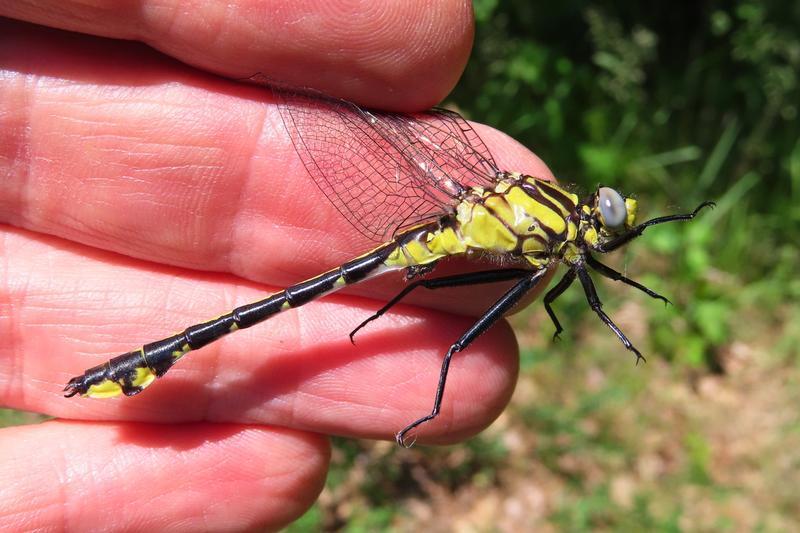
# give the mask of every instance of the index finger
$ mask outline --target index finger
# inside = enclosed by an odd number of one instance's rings
[[[100,0],[89,3],[77,0],[0,2],[0,15],[73,31],[121,39],[141,41],[186,63],[227,77],[242,78],[263,71],[291,85],[312,87],[368,106],[407,111],[427,108],[441,101],[457,82],[469,55],[473,36],[472,3],[462,0],[388,2],[328,0],[206,2],[202,0],[180,0],[127,2],[124,7],[112,0]]]

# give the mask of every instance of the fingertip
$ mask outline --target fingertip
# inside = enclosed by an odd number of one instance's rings
[[[331,455],[330,440],[322,434],[302,432],[281,428],[271,428],[272,433],[281,437],[274,440],[277,444],[270,453],[270,461],[278,465],[282,464],[286,467],[282,475],[288,479],[281,485],[287,488],[282,494],[287,506],[293,508],[294,512],[287,515],[286,523],[298,517],[314,503],[324,487]],[[274,483],[279,475],[274,468],[265,476],[273,485],[282,486]],[[295,487],[303,487],[299,492]],[[257,441],[254,445],[262,445]]]
[[[448,94],[460,76],[470,52],[474,33],[472,4],[465,0],[386,2],[339,0],[326,1],[304,0],[266,2],[247,0],[228,2],[142,2],[133,9],[121,9],[114,3],[101,1],[89,3],[66,0],[56,10],[46,2],[9,4],[3,14],[45,26],[122,40],[138,40],[187,64],[233,79],[245,79],[258,73],[288,84],[312,88],[368,106],[398,111],[416,111],[437,104]],[[38,34],[39,38],[59,39],[46,30],[11,22],[6,30]],[[120,43],[96,41],[71,35],[109,54]]]
[[[275,17],[262,20],[261,28],[280,28],[278,32],[270,30],[257,39],[266,44],[256,51],[263,59],[254,59],[250,73],[261,71],[280,82],[300,87],[308,87],[370,107],[393,111],[416,111],[429,108],[441,102],[457,83],[470,54],[474,36],[473,4],[464,0],[446,0],[438,2],[400,2],[378,3],[368,0],[364,2],[292,2]],[[201,65],[226,75],[247,76],[246,69],[231,73],[226,65]],[[198,60],[205,61],[208,56],[202,55]]]

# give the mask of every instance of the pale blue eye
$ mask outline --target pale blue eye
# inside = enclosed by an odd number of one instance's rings
[[[598,201],[600,212],[605,226],[611,229],[616,229],[623,225],[627,217],[627,212],[624,198],[616,191],[608,187],[601,187],[598,192]]]

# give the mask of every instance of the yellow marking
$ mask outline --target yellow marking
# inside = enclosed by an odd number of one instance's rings
[[[460,238],[449,228],[441,232],[428,232],[419,236],[419,238],[410,241],[392,251],[383,264],[390,267],[403,267],[428,264],[452,253],[460,253],[466,250],[463,244],[459,247]]]
[[[239,328],[239,326],[234,322],[229,328],[229,332],[234,332],[238,330]]]
[[[519,206],[530,216],[536,219],[556,233],[561,233],[565,231],[566,227],[566,223],[563,217],[543,204],[537,202],[529,196],[519,187],[514,187],[505,195],[511,205],[515,207]]]
[[[627,214],[626,221],[626,227],[632,227],[634,224],[638,209],[638,204],[636,200],[631,198],[626,198],[625,202]]]
[[[545,241],[549,241],[549,237],[545,230],[539,226],[539,220],[534,220],[533,225],[530,229],[528,233],[532,236],[539,236],[545,240]]]
[[[562,256],[563,260],[570,264],[574,263],[583,259],[583,255],[579,252],[578,248],[571,243],[567,243],[566,248]]]
[[[435,253],[425,244],[418,240],[414,240],[403,246],[404,251],[409,258],[410,265],[420,265],[430,263],[443,257],[446,253]]]
[[[508,181],[502,181],[496,185],[494,189],[497,193],[504,193],[510,188],[512,184]]]
[[[287,299],[281,306],[280,310],[282,311],[287,310],[291,308],[291,304],[290,304]]]
[[[597,244],[598,240],[598,235],[596,230],[592,227],[587,227],[584,233],[583,239],[588,245],[593,246]]]
[[[511,251],[516,247],[517,237],[496,217],[491,214],[484,206],[472,204],[466,207],[463,202],[459,206],[457,215],[461,224],[461,229],[465,241],[468,246],[501,252]]]
[[[518,236],[527,234],[533,220],[518,206],[513,206],[502,196],[493,196],[485,199],[485,204],[494,214],[498,218],[513,230]]]
[[[90,386],[85,394],[86,397],[95,398],[107,398],[117,396],[122,394],[122,388],[120,384],[112,380],[106,379],[98,383]]]
[[[404,252],[410,264],[420,264],[430,253],[425,246],[417,240],[413,240],[402,246]]]
[[[138,367],[136,370],[136,376],[132,382],[132,386],[144,388],[151,384],[156,378],[155,374],[147,367]]]
[[[334,286],[339,287],[345,286],[347,283],[343,276],[341,276],[334,282]]]
[[[567,224],[567,236],[566,240],[569,241],[574,241],[577,235],[577,226],[571,221],[570,220]]]
[[[430,233],[427,238],[427,245],[429,249],[433,254],[442,256],[447,255],[452,255],[466,252],[467,248],[463,241],[455,232],[452,228],[445,228],[442,232]]]
[[[191,351],[191,347],[187,344],[184,344],[181,348],[180,350],[174,350],[171,355],[172,355],[174,359],[178,359],[182,357],[187,353]]]
[[[385,265],[391,267],[404,267],[408,266],[406,258],[399,246],[392,251],[384,262]]]
[[[532,253],[543,252],[547,250],[546,246],[543,242],[536,238],[530,238],[523,240],[522,250],[523,254],[528,254]]]
[[[579,200],[578,195],[572,193],[556,184],[552,182],[545,181],[545,186],[557,191],[568,197],[574,205],[578,206]]]

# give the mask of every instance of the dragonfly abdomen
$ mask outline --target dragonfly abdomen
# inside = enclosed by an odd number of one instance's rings
[[[285,310],[295,308],[346,286],[402,267],[389,262],[389,257],[402,252],[404,244],[402,235],[396,241],[385,244],[336,268],[294,285],[259,301],[241,306],[215,319],[188,327],[183,332],[145,345],[138,349],[114,358],[101,365],[86,370],[83,375],[72,378],[64,389],[68,397],[77,394],[90,397],[112,397],[121,394],[131,396],[139,393],[157,378],[162,376],[180,359],[189,352],[200,348],[221,338],[229,333],[258,324]]]

